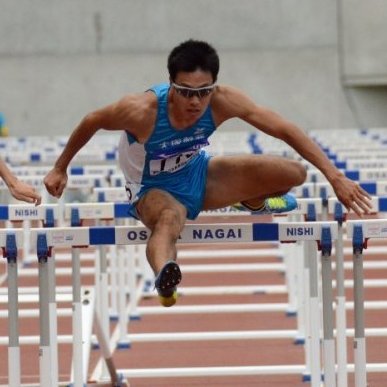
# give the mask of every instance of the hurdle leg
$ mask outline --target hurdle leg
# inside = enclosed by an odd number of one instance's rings
[[[18,298],[17,261],[13,262],[9,261],[7,265],[8,273],[8,329],[9,333],[8,356],[8,364],[9,386],[12,387],[17,387],[21,385],[20,357],[19,336],[18,307]]]
[[[320,313],[318,287],[318,269],[317,248],[314,242],[305,241],[305,244],[308,246],[306,259],[308,259],[309,263],[309,308],[308,306],[309,316],[310,338],[309,336],[310,346],[309,351],[310,355],[311,377],[311,387],[317,387],[321,385],[320,342]]]
[[[55,259],[53,254],[47,261],[48,271],[48,299],[49,315],[50,337],[50,350],[52,362],[51,365],[51,370],[53,386],[58,384],[58,356],[57,333],[57,316],[56,293],[55,268]]]
[[[327,221],[328,219],[328,201],[324,199],[323,198],[322,210],[321,217],[321,221]]]
[[[31,257],[30,256],[30,247],[29,232],[31,227],[31,223],[30,220],[25,219],[22,224],[23,228],[23,235],[24,233],[23,240],[23,265],[27,265],[30,264]]]
[[[79,248],[72,248],[72,281],[73,303],[73,315],[72,319],[73,341],[72,377],[74,387],[83,387],[83,383],[86,382],[86,375],[83,375],[83,365],[82,342],[83,337],[82,330],[82,315],[81,292],[80,254]]]
[[[119,299],[119,293],[123,290],[119,288],[118,281],[118,274],[119,276],[118,267],[118,262],[119,248],[115,245],[110,245],[108,248],[109,254],[109,258],[108,262],[110,270],[108,275],[110,287],[110,305],[109,318],[116,319],[120,318],[119,317],[118,305]],[[102,221],[98,223],[105,223],[108,225],[113,225],[111,221],[102,222]]]
[[[297,293],[297,288],[298,262],[297,255],[299,251],[299,247],[296,242],[295,244],[284,245],[280,245],[280,247],[284,252],[284,261],[286,270],[285,275],[286,286],[288,294],[288,301],[289,303],[288,312],[287,312],[289,316],[297,314],[297,319],[299,319],[299,309]],[[303,339],[302,334],[300,331],[300,338]],[[297,325],[300,327],[300,324]]]
[[[120,336],[117,345],[120,348],[128,348],[129,344],[127,338],[127,331],[128,317],[126,301],[127,297],[126,295],[125,272],[125,259],[128,254],[128,249],[124,249],[120,248],[118,251],[117,261],[118,259],[118,282],[119,290],[118,315],[119,323],[118,321],[119,329],[119,334]],[[130,256],[129,259],[133,259]]]
[[[298,292],[300,291],[299,285],[301,281],[297,281],[297,278],[300,274],[298,256],[300,253],[300,247],[299,243],[294,243],[290,244],[280,244],[278,248],[282,249],[284,258],[285,270],[285,278],[288,296],[288,301],[289,305],[287,313],[289,316],[296,315],[298,323],[299,332],[296,338],[296,343],[300,343],[304,342],[305,335],[304,337],[303,325],[300,320],[301,312],[300,314],[299,296]],[[288,220],[293,221],[297,221],[297,216],[290,214],[285,218],[280,217],[275,220],[278,224]]]
[[[323,312],[323,330],[324,334],[323,345],[324,371],[324,382],[326,386],[334,387],[336,386],[335,365],[335,353],[334,330],[333,321],[334,323],[333,302],[332,275],[332,270],[331,257],[329,253],[323,251],[322,256],[322,263],[321,267],[322,279],[322,290]]]
[[[100,315],[100,285],[100,258],[99,253],[100,253],[99,249],[96,249],[95,253],[94,264],[94,270],[95,268],[94,277],[94,283],[96,295],[96,299],[95,308]]]
[[[109,263],[110,273],[109,271],[110,295],[110,311],[109,315],[113,318],[116,318],[118,315],[118,302],[119,294],[121,290],[118,286],[117,276],[119,275],[118,268],[117,269],[119,250],[116,245],[109,245],[109,257],[110,255]]]
[[[127,246],[128,257],[127,255],[126,259],[128,260],[129,280],[129,292],[130,320],[139,319],[139,314],[137,308],[138,301],[137,292],[138,287],[137,286],[137,278],[135,254],[135,246]],[[142,289],[139,290],[142,291]]]
[[[65,226],[64,217],[64,209],[65,199],[63,194],[58,200],[58,215],[58,226],[61,227]]]
[[[50,329],[49,306],[49,274],[48,270],[47,259],[39,259],[39,306],[40,328],[40,346],[39,350],[40,378],[40,385],[43,387],[49,387],[53,386],[51,378],[52,362],[50,347]]]
[[[152,269],[147,260],[146,255],[146,246],[141,244],[137,246],[138,250],[138,254],[139,260],[141,263],[142,273],[144,280],[144,289],[142,289],[142,290],[145,295],[151,293],[152,293],[153,289],[154,279],[154,274]]]
[[[338,387],[347,387],[348,383],[347,362],[347,350],[346,327],[345,291],[344,284],[344,267],[343,244],[343,230],[341,222],[339,222],[338,229],[338,237],[336,241],[336,298],[337,302],[336,309],[336,339],[337,347],[336,345],[337,367],[337,381]]]
[[[87,379],[90,357],[91,344],[93,323],[95,311],[95,292],[93,288],[84,287],[81,291],[82,318],[82,332],[83,340],[82,338],[83,367],[83,371],[84,379]]]
[[[299,303],[298,313],[300,316],[297,315],[298,319],[298,329],[302,332],[304,340],[305,366],[304,379],[308,379],[311,374],[311,324],[310,320],[311,316],[310,311],[310,257],[310,242],[304,242],[303,251],[303,255],[299,258],[297,263],[300,267],[298,271],[300,280],[298,286],[300,290],[298,299]]]
[[[354,296],[354,318],[355,322],[354,347],[355,381],[355,387],[367,387],[366,362],[366,345],[365,338],[364,315],[364,287],[363,283],[364,279],[363,272],[363,256],[361,251],[355,249],[353,257]]]
[[[116,368],[114,364],[111,351],[110,351],[108,339],[104,332],[102,324],[97,313],[94,313],[94,325],[97,338],[99,344],[104,358],[106,367],[108,371],[112,385],[118,385],[119,379],[117,373]]]
[[[104,333],[106,337],[109,337],[110,328],[109,325],[109,319],[108,291],[108,278],[107,267],[106,246],[101,245],[97,247],[99,248],[100,269],[99,292],[98,296],[99,304],[99,316],[101,323],[102,328]],[[103,364],[102,371],[102,375],[107,377],[108,371]]]

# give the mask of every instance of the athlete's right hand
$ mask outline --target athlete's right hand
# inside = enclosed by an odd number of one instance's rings
[[[14,198],[30,203],[34,203],[36,206],[40,204],[42,199],[40,193],[36,192],[35,188],[17,179],[8,185],[10,192]]]
[[[45,177],[44,179],[44,183],[47,190],[51,195],[57,198],[60,198],[67,183],[68,177],[66,171],[64,171],[58,168],[54,167]]]

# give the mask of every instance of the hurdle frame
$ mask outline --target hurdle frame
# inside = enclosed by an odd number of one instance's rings
[[[329,238],[337,239],[337,222],[286,222],[281,224],[273,223],[255,223],[230,225],[208,224],[186,224],[177,243],[199,243],[204,241],[208,243],[229,242],[256,242],[269,241],[292,242],[299,240],[320,241],[327,238],[322,230],[328,229]],[[109,245],[144,244],[149,237],[149,230],[142,226],[102,226],[98,227],[66,227],[51,229],[31,229],[31,243],[36,244],[38,239],[44,236],[48,248],[63,247],[77,248],[95,245]],[[126,370],[117,370],[118,373],[126,377],[134,374]],[[319,368],[318,377],[318,384],[321,380],[321,371]],[[325,249],[324,242],[320,248]],[[285,366],[284,369],[288,372],[289,368]],[[278,366],[278,372],[282,366]],[[326,254],[331,253],[326,250]],[[261,368],[259,372],[264,372]]]
[[[9,319],[8,330],[9,334],[8,351],[8,365],[9,383],[10,387],[15,387],[20,385],[21,381],[20,353],[19,338],[18,307],[18,293],[17,289],[18,283],[18,249],[23,246],[23,230],[4,229],[0,231],[0,246],[2,250],[3,257],[7,260],[8,284],[8,295],[9,299],[8,306],[8,313]]]

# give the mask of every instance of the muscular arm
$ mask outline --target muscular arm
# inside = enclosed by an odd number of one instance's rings
[[[299,127],[266,108],[257,105],[248,97],[238,90],[230,87],[224,87],[224,90],[220,89],[217,97],[214,102],[214,106],[216,117],[222,122],[230,118],[236,117],[241,119],[267,134],[282,140],[298,152],[304,158],[310,162],[322,172],[333,187],[338,198],[348,209],[352,208],[359,216],[361,213],[360,209],[366,213],[371,205],[367,199],[369,196],[361,187],[351,180],[347,179],[331,162],[325,154],[313,140],[302,130]]]
[[[67,143],[62,153],[55,163],[55,167],[65,172],[71,160],[78,152],[94,135],[99,129],[112,130],[127,130],[137,138],[142,137],[147,130],[146,126],[147,124],[142,118],[146,116],[148,96],[143,95],[131,95],[123,98],[117,102],[90,113],[85,116],[71,134]]]
[[[67,182],[67,167],[73,158],[87,143],[99,129],[112,130],[126,130],[139,140],[146,138],[151,127],[154,114],[152,114],[155,97],[150,93],[144,93],[142,94],[126,96],[117,102],[97,110],[86,115],[77,126],[71,134],[67,143],[61,154],[56,161],[53,168],[47,175],[44,180],[45,185],[49,193],[56,197],[60,197]]]
[[[100,128],[102,128],[100,120],[100,112],[94,112],[86,115],[74,130],[70,136],[68,141],[61,154],[56,161],[54,167],[62,171],[66,171],[69,164],[73,158],[78,152],[91,138]]]
[[[284,119],[272,111],[257,106],[254,111],[246,115],[245,121],[258,128],[267,134],[273,136],[282,140],[298,152],[303,158],[307,160],[320,170],[331,184],[338,178],[342,177],[342,174],[331,162],[326,155],[320,148],[304,131],[294,124]]]

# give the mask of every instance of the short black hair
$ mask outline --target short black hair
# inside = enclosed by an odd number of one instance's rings
[[[181,71],[186,72],[192,72],[198,70],[198,69],[212,73],[213,81],[216,82],[219,70],[219,58],[215,49],[207,42],[190,39],[181,43],[177,47],[173,48],[168,57],[168,69],[171,80],[175,81],[177,73]]]

